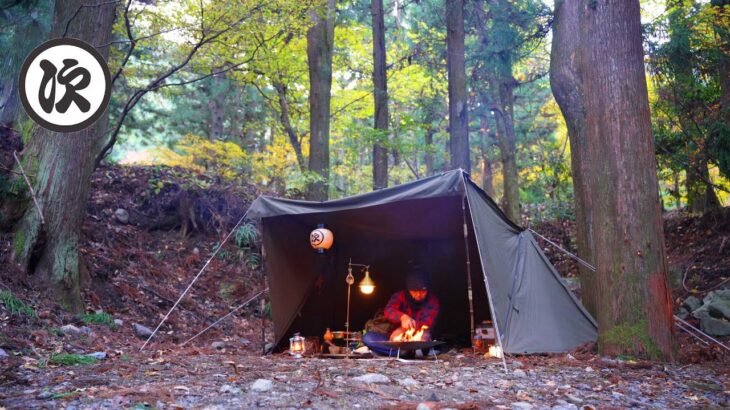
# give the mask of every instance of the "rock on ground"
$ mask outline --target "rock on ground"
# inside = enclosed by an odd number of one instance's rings
[[[129,223],[129,215],[127,211],[121,208],[118,208],[114,213],[115,218],[120,222],[120,223],[125,224]]]
[[[61,327],[60,330],[65,334],[77,334],[81,333],[81,330],[76,326],[69,324]]]
[[[271,380],[265,379],[257,379],[251,386],[251,390],[261,392],[265,392],[271,390],[273,387],[273,383]]]
[[[726,390],[730,383],[726,363],[695,365],[632,363],[581,354],[571,361],[563,355],[551,357],[521,357],[522,369],[530,377],[518,377],[512,372],[504,373],[501,360],[485,360],[482,355],[442,354],[438,360],[414,360],[404,363],[393,360],[347,360],[311,358],[295,359],[288,355],[248,356],[232,351],[201,350],[189,349],[159,351],[160,356],[129,351],[124,359],[112,354],[105,362],[84,366],[47,366],[41,369],[31,361],[19,362],[2,374],[16,382],[0,383],[0,407],[29,409],[44,408],[133,408],[136,403],[147,403],[158,408],[308,408],[323,409],[418,408],[478,408],[575,410],[581,408],[729,408],[730,404]],[[373,385],[364,380],[392,381]],[[418,382],[418,386],[409,386],[408,378]],[[83,394],[63,395],[83,389]]]
[[[133,324],[133,328],[136,336],[140,338],[145,339],[149,338],[152,334],[153,332],[151,329],[139,324],[134,323],[136,324]]]
[[[398,380],[398,384],[405,387],[415,387],[419,385],[418,381],[414,380],[413,378],[407,377],[407,378],[400,380]]]
[[[360,382],[371,384],[384,384],[392,382],[388,377],[378,373],[369,373],[353,378],[353,380]]]

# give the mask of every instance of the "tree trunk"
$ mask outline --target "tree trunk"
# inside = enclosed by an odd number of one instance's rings
[[[729,13],[728,7],[730,7],[730,0],[712,0],[711,5],[716,9],[715,20],[713,27],[715,34],[719,37],[720,41],[717,64],[717,74],[719,79],[721,95],[720,98],[720,107],[722,111],[722,119],[726,126],[730,128],[730,28],[727,24],[727,13]],[[724,9],[724,14],[720,11]]]
[[[496,116],[498,123],[501,122],[502,133],[498,137],[503,167],[504,197],[505,203],[505,212],[512,221],[519,223],[520,217],[519,185],[518,170],[516,162],[516,137],[514,128],[513,113],[513,97],[514,81],[511,76],[508,78],[500,78],[496,83],[499,87],[499,109]]]
[[[470,174],[470,155],[468,131],[468,120],[466,82],[464,38],[464,19],[463,15],[464,5],[464,0],[445,0],[447,32],[447,60],[448,82],[449,114],[449,125],[451,164],[452,169],[461,168]]]
[[[3,11],[3,20],[6,24],[10,23],[10,27],[4,27],[4,31],[8,29],[10,34],[6,37],[11,39],[9,44],[0,43],[0,47],[4,45],[2,61],[0,65],[0,127],[13,127],[20,107],[17,83],[21,65],[28,54],[43,41],[47,39],[51,26],[51,21],[54,5],[54,0],[35,0],[18,4]]]
[[[305,171],[307,168],[301,145],[299,133],[296,131],[291,123],[289,106],[287,92],[287,87],[280,81],[276,81],[272,83],[276,90],[280,107],[280,120],[285,131],[294,150],[300,170]]]
[[[210,112],[210,122],[208,128],[208,139],[212,141],[221,141],[224,139],[225,117],[225,101],[226,93],[228,89],[225,84],[226,80],[225,75],[219,74],[212,76],[210,90],[208,105]]]
[[[480,116],[480,124],[482,139],[480,147],[481,153],[481,165],[482,189],[493,199],[495,194],[494,189],[492,163],[489,154],[490,125],[487,112],[483,112]]]
[[[667,269],[661,212],[643,56],[639,0],[611,2],[585,2],[580,34],[582,38],[580,62],[588,153],[592,171],[586,183],[592,186],[593,202],[591,209],[594,231],[594,253],[597,270],[598,299],[599,353],[614,355],[622,354],[659,359],[673,359],[675,348],[672,314],[672,302],[667,282]]]
[[[104,114],[95,124],[84,130],[72,133],[56,133],[37,127],[23,153],[24,170],[31,176],[35,192],[46,222],[43,226],[36,207],[29,205],[15,228],[12,259],[28,274],[31,282],[49,291],[64,308],[78,312],[83,308],[80,286],[84,270],[79,251],[80,234],[85,216],[90,184],[90,177],[94,169],[96,156],[100,153],[104,141],[102,137],[108,126],[108,115]],[[116,5],[104,0],[69,0],[57,4],[54,11],[51,37],[61,37],[69,21],[67,36],[84,40],[94,45],[105,44],[110,41]],[[105,59],[108,54],[108,47],[97,49]]]
[[[550,81],[553,94],[565,119],[571,148],[571,165],[574,193],[574,201],[576,221],[576,237],[578,256],[593,264],[592,222],[590,210],[592,206],[591,186],[586,179],[590,172],[590,161],[587,151],[585,116],[579,64],[580,37],[577,32],[581,17],[581,2],[577,0],[564,0],[555,3],[550,72]],[[580,273],[582,303],[595,318],[598,312],[595,273],[581,266]]]
[[[689,212],[699,214],[703,214],[711,210],[720,208],[721,204],[710,182],[710,178],[706,153],[707,149],[704,145],[693,149],[689,148],[686,184],[688,205],[687,207]]]
[[[307,54],[309,71],[310,93],[309,97],[310,115],[309,171],[317,175],[322,179],[310,185],[307,195],[307,199],[321,201],[327,200],[329,188],[329,149],[330,109],[332,74],[332,56],[334,40],[335,10],[335,0],[323,0],[319,12],[313,10],[312,17],[315,23],[307,32]]]
[[[518,224],[520,220],[520,206],[518,168],[516,162],[516,138],[513,111],[514,101],[513,90],[519,85],[512,75],[513,68],[512,57],[513,51],[506,50],[496,54],[495,60],[483,75],[488,79],[489,91],[481,91],[481,96],[484,106],[489,108],[494,114],[497,131],[495,135],[500,149],[503,177],[503,208],[507,216]],[[487,30],[487,19],[492,19],[492,31],[510,30],[510,23],[501,12],[498,18],[488,16],[481,4],[477,2],[473,5],[480,29],[481,44],[485,47],[490,47],[490,41]],[[488,2],[493,11],[506,7],[505,2],[493,1]]]
[[[425,134],[424,138],[425,140],[425,148],[424,161],[426,168],[426,176],[430,176],[434,175],[434,159],[433,152],[434,148],[433,143],[433,137],[435,132],[432,123],[429,121],[426,126]]]
[[[372,0],[372,16],[373,48],[374,68],[373,73],[375,116],[374,121],[376,136],[376,140],[373,147],[373,189],[387,188],[388,178],[388,152],[387,148],[388,128],[388,101],[386,67],[385,31],[382,0]]]

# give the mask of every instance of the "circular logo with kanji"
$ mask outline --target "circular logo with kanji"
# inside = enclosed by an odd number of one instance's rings
[[[24,109],[31,118],[42,127],[57,132],[74,132],[82,130],[90,126],[106,111],[111,95],[111,79],[107,63],[94,47],[81,40],[69,38],[60,38],[47,41],[32,51],[22,65],[19,80],[19,93]]]

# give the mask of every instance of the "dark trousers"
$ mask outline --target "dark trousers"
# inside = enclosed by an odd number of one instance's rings
[[[396,349],[392,349],[373,342],[389,341],[389,335],[385,333],[382,333],[370,331],[363,336],[363,342],[370,350],[382,355],[391,356],[396,356],[398,352]]]

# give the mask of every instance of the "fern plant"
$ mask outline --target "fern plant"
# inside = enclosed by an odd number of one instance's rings
[[[237,229],[235,233],[235,241],[236,245],[240,248],[252,248],[255,244],[258,237],[258,233],[255,226],[251,222],[246,222]]]

